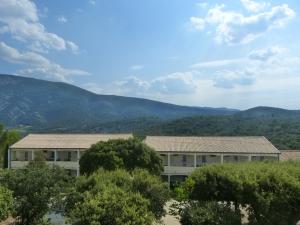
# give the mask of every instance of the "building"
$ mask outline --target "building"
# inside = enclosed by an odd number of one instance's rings
[[[275,147],[264,137],[191,137],[147,136],[145,142],[145,143],[159,152],[163,160],[164,169],[163,176],[170,183],[182,180],[192,172],[196,168],[211,164],[234,163],[252,161],[274,160],[278,161],[280,156],[280,151]]]
[[[299,161],[300,159],[300,150],[281,150],[281,154],[280,159],[282,161],[294,160],[292,161],[296,160]]]
[[[21,168],[27,165],[29,161],[33,160],[35,156],[39,152],[43,152],[46,160],[48,164],[52,164],[56,165],[61,166],[70,171],[70,173],[75,175],[79,175],[79,160],[82,153],[92,145],[100,141],[107,141],[111,139],[127,139],[133,136],[130,134],[30,134],[25,137],[10,147],[8,156],[9,168]]]
[[[187,176],[196,168],[211,164],[245,162],[250,161],[279,160],[280,153],[265,137],[187,137],[153,136],[147,136],[144,142],[159,153],[163,161],[164,169],[162,176],[170,182],[184,179]],[[29,161],[33,160],[37,152],[43,152],[48,163],[61,166],[69,170],[73,175],[79,175],[79,160],[82,153],[92,145],[100,141],[104,141],[121,138],[126,139],[133,136],[130,134],[30,134],[10,147],[9,158],[9,168],[23,168]]]

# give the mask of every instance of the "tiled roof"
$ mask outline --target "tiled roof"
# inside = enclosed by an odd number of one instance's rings
[[[300,160],[300,150],[281,150],[281,153],[280,160],[286,161],[289,160]]]
[[[133,136],[130,134],[30,134],[25,137],[13,145],[12,144],[11,148],[22,149],[88,149],[91,145],[96,143],[100,141],[107,141],[111,139],[127,139]]]
[[[280,154],[279,150],[272,145],[265,137],[186,137],[164,136],[147,136],[145,142],[149,146],[160,152],[193,152],[216,153],[253,153],[276,154]]]

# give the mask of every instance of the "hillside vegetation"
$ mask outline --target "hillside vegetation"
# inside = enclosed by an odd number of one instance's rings
[[[181,106],[144,99],[109,95],[99,95],[69,84],[58,82],[53,82],[35,79],[9,75],[0,75],[0,121],[8,127],[22,126],[26,128],[34,128],[70,130],[89,127],[97,124],[126,119],[134,119],[144,117],[156,117],[162,120],[166,120],[179,118],[187,116],[204,115],[225,115],[232,114],[237,111],[223,108],[218,109],[203,107],[189,107]]]
[[[147,132],[148,134],[157,135],[175,135],[218,136],[266,136],[278,149],[300,149],[300,115],[299,111],[291,111],[279,109],[263,107],[258,107],[242,112],[238,113],[232,116],[201,116],[184,118],[152,126]]]

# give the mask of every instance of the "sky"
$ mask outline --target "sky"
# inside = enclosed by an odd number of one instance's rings
[[[300,0],[208,0],[83,0],[0,0],[0,73],[18,75],[54,81],[63,81],[86,89],[99,94],[110,94],[145,98],[183,105],[245,109],[257,106],[269,106],[300,110]]]

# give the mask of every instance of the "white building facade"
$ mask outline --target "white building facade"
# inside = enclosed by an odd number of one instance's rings
[[[183,180],[187,176],[191,174],[195,169],[207,165],[229,163],[238,163],[256,161],[279,161],[280,157],[280,151],[275,147],[264,137],[185,137],[163,136],[147,136],[145,142],[149,146],[158,151],[163,161],[164,171],[162,175],[167,182],[171,183]]]
[[[48,165],[57,165],[62,167],[68,170],[71,174],[76,176],[80,175],[79,164],[79,160],[81,155],[89,148],[94,144],[100,141],[107,141],[113,139],[127,139],[133,136],[130,134],[30,134],[25,137],[10,147],[8,157],[9,167],[14,169],[21,168],[25,166],[36,157],[39,153],[43,153],[43,154]]]
[[[196,169],[203,166],[212,164],[235,163],[239,163],[253,161],[274,160],[278,161],[280,156],[280,151],[273,146],[266,138],[262,137],[181,137],[159,136],[147,136],[144,142],[158,152],[162,159],[164,170],[162,174],[163,178],[170,183],[182,180]],[[92,145],[100,141],[107,141],[113,139],[127,139],[133,136],[130,134],[30,134],[15,144],[10,147],[8,158],[9,168],[21,168],[25,166],[36,157],[39,152],[43,153],[48,164],[61,166],[69,171],[73,175],[80,175],[79,164],[80,156]]]

